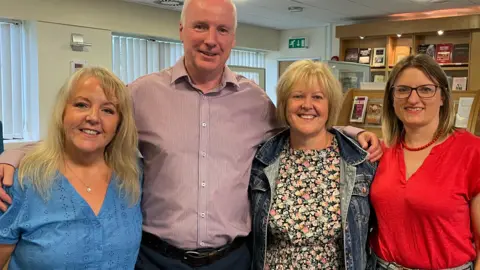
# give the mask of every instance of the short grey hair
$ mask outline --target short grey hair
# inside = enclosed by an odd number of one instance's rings
[[[183,3],[182,11],[181,12],[180,23],[183,25],[185,25],[185,15],[187,7],[190,3],[193,0],[184,0]],[[232,5],[234,12],[234,31],[236,31],[238,23],[237,20],[237,11],[235,3],[234,4],[233,0],[223,0],[228,2]]]

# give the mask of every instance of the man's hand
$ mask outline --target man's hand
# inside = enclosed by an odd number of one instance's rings
[[[378,138],[374,133],[366,131],[359,133],[358,136],[358,140],[357,140],[363,149],[364,149],[369,153],[368,157],[369,161],[373,162],[377,161],[382,157],[383,153],[382,145],[381,144]]]
[[[11,186],[13,183],[13,177],[15,169],[14,167],[8,164],[0,164],[0,180],[4,186]],[[5,212],[7,209],[7,204],[11,204],[12,200],[10,196],[8,196],[4,189],[3,190],[2,185],[0,185],[0,211]]]

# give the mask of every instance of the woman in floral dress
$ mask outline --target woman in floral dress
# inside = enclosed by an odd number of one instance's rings
[[[302,60],[291,65],[281,77],[277,89],[277,113],[279,119],[290,127],[263,144],[258,151],[253,163],[250,190],[253,218],[253,269],[365,269],[367,258],[367,237],[369,229],[370,208],[368,195],[376,166],[368,160],[366,151],[353,140],[332,127],[337,118],[343,96],[340,85],[325,64],[308,60]]]

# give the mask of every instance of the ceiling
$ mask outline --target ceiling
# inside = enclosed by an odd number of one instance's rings
[[[322,26],[329,23],[348,23],[382,18],[392,14],[416,12],[471,7],[479,8],[480,4],[480,0],[232,0],[237,4],[238,21],[245,23],[277,29],[296,29]],[[154,0],[123,0],[126,1],[155,6],[161,8],[165,8],[154,3]],[[295,6],[304,7],[303,12],[297,12],[293,13],[288,11],[289,6]],[[182,7],[166,7],[166,8],[180,11]]]

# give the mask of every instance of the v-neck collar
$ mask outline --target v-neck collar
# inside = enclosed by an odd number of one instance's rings
[[[96,219],[101,217],[105,211],[104,209],[109,202],[107,200],[111,197],[110,192],[112,192],[113,184],[115,175],[113,172],[111,175],[107,189],[106,193],[99,211],[97,215],[92,208],[88,203],[80,194],[70,182],[64,174],[63,174],[59,171],[58,173],[61,178],[62,182],[62,185],[66,185],[72,192],[76,199],[81,202],[82,206],[82,208],[88,208],[89,211],[86,211],[90,214]]]
[[[404,152],[403,148],[401,143],[397,143],[396,148],[398,155],[398,162],[401,175],[401,180],[403,184],[409,183],[414,176],[421,170],[425,167],[427,162],[435,156],[443,152],[447,147],[453,143],[456,138],[457,134],[458,133],[454,132],[445,140],[441,143],[437,145],[433,146],[426,158],[423,160],[422,164],[418,167],[416,171],[414,172],[407,179],[407,171]]]

